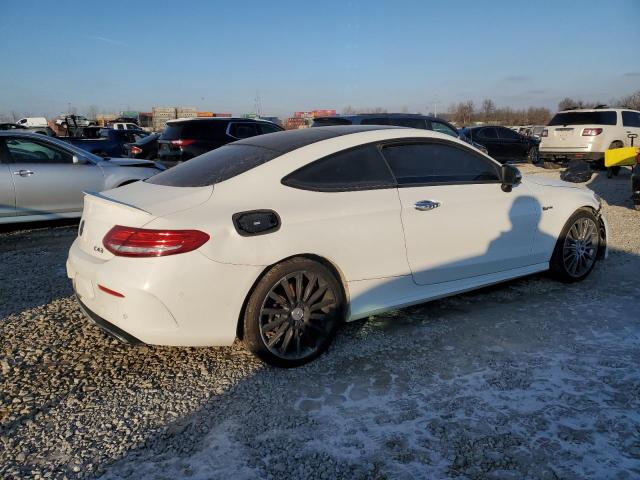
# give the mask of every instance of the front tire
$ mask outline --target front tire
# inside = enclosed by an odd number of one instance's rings
[[[553,276],[564,283],[572,283],[584,280],[590,273],[595,266],[601,242],[599,222],[595,215],[589,209],[580,209],[570,217],[558,238],[550,264],[550,269]]]
[[[294,258],[276,265],[264,275],[251,294],[246,305],[243,321],[245,346],[256,356],[270,365],[288,368],[303,365],[318,357],[327,349],[344,319],[345,307],[345,298],[340,284],[332,272],[322,264],[305,258]]]
[[[532,147],[528,150],[526,159],[527,163],[531,164],[535,164],[539,163],[539,152],[538,147],[533,146],[535,147]]]

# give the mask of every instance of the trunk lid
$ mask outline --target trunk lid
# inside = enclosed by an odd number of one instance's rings
[[[546,128],[548,132],[547,137],[543,137],[540,146],[542,148],[573,149],[587,148],[589,138],[581,136],[582,128],[581,126],[550,126]]]
[[[156,218],[200,205],[209,199],[213,191],[213,187],[171,187],[146,183],[141,181],[115,189],[99,193],[90,192],[85,193],[83,213],[78,232],[79,247],[86,253],[98,259],[108,260],[114,256],[104,248],[102,241],[108,231],[116,225],[142,228]]]

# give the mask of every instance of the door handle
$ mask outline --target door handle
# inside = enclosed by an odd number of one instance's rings
[[[422,200],[415,203],[415,209],[421,211],[429,211],[439,207],[441,204],[440,202],[431,200]]]
[[[25,177],[33,175],[36,172],[34,172],[30,170],[20,170],[18,171],[14,171],[13,173],[14,175],[18,175],[22,177]]]

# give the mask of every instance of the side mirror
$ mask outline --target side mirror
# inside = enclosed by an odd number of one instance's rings
[[[85,164],[86,162],[86,160],[74,154],[72,158],[73,164]]]
[[[520,183],[522,179],[522,174],[517,168],[512,165],[508,164],[504,164],[501,169],[502,183],[501,187],[504,192],[510,192],[514,186]]]

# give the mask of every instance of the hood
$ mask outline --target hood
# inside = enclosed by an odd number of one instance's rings
[[[555,187],[576,188],[580,189],[585,187],[583,187],[574,183],[566,182],[561,180],[548,178],[540,175],[527,175],[524,179],[526,182],[535,184],[537,185]]]

